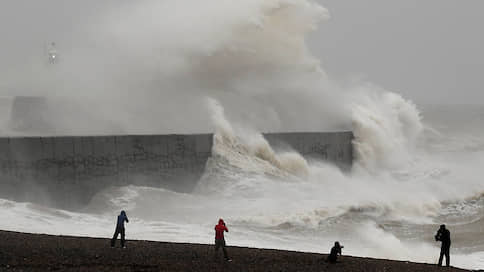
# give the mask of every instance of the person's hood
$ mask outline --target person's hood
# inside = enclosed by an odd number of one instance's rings
[[[220,225],[224,225],[224,220],[220,218],[218,224]]]
[[[123,209],[120,214],[120,215],[125,216],[126,216],[126,213]]]

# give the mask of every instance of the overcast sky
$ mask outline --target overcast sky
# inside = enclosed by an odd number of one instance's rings
[[[397,1],[379,0],[317,0],[330,10],[332,18],[320,27],[316,33],[312,35],[310,45],[317,56],[321,58],[326,71],[336,77],[345,77],[362,76],[368,80],[387,89],[399,92],[419,103],[473,103],[484,104],[484,0],[401,0]]]
[[[475,103],[484,104],[484,15],[484,0],[393,0],[317,0],[330,10],[332,18],[311,35],[309,43],[315,55],[322,59],[323,68],[332,76],[338,78],[362,77],[389,90],[399,92],[419,103]],[[40,55],[41,45],[57,39],[71,30],[76,24],[81,24],[118,2],[112,0],[100,1],[66,1],[0,0],[0,35],[2,48],[0,70],[8,69],[26,55]]]

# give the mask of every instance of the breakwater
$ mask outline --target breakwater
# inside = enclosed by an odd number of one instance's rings
[[[181,192],[191,192],[203,173],[207,159],[211,156],[213,134],[198,134],[196,135],[144,135],[98,136],[36,137],[0,137],[0,197],[37,203],[69,209],[77,209],[88,203],[96,193],[110,186],[134,185],[160,187]],[[276,133],[263,135],[275,149],[288,147],[299,152],[306,158],[330,161],[345,169],[351,168],[352,158],[352,142],[353,136],[351,132],[336,132],[332,133]]]

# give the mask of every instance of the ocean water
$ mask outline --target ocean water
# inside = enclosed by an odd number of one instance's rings
[[[240,136],[223,117],[223,110],[217,102],[211,101],[214,113],[223,123],[215,136],[215,145],[204,175],[193,194],[183,194],[159,188],[129,186],[100,192],[82,212],[71,212],[29,203],[1,200],[0,229],[56,234],[111,237],[116,215],[121,208],[126,210],[130,219],[127,229],[127,239],[143,239],[180,242],[212,243],[214,225],[220,216],[225,219],[230,230],[226,237],[229,245],[284,249],[326,253],[336,239],[345,245],[344,254],[436,263],[440,245],[432,239],[440,223],[446,223],[452,234],[451,260],[453,265],[469,268],[483,268],[484,258],[484,237],[483,233],[484,201],[480,166],[484,159],[484,141],[481,135],[464,132],[462,126],[455,135],[430,129],[426,129],[411,162],[403,168],[377,173],[364,171],[357,160],[352,172],[341,172],[337,167],[318,161],[307,161],[298,154],[271,150],[260,134]],[[477,108],[456,113],[455,108],[442,111],[442,107],[437,107],[439,116],[449,125],[447,115],[461,114],[484,113],[484,108]]]
[[[134,90],[138,95],[127,104],[120,103],[121,115],[113,105],[97,120],[95,107],[85,107],[92,110],[88,124],[73,130],[60,113],[50,116],[58,131],[73,134],[102,134],[106,118],[122,131],[159,133],[215,130],[213,153],[194,192],[183,194],[160,188],[129,186],[100,191],[83,210],[75,212],[0,198],[0,229],[41,233],[106,237],[112,236],[117,213],[123,208],[128,213],[127,238],[178,242],[213,243],[213,226],[223,217],[230,231],[226,236],[227,244],[232,245],[327,253],[335,240],[344,245],[343,254],[433,263],[437,262],[440,245],[432,239],[440,224],[444,223],[450,228],[452,240],[451,265],[469,268],[484,268],[484,193],[482,164],[484,160],[484,129],[481,123],[484,107],[461,105],[416,105],[400,95],[367,82],[336,82],[326,74],[320,61],[313,57],[306,46],[306,36],[328,16],[328,11],[315,2],[302,0],[253,0],[235,3],[219,0],[208,6],[195,1],[181,0],[174,3],[154,1],[128,4],[112,14],[125,14],[123,21],[107,19],[99,24],[97,34],[110,33],[124,58],[114,58],[139,74],[112,73],[105,77],[102,86],[94,79],[77,86],[80,80],[69,78],[63,69],[75,64],[75,59],[59,65],[59,71],[53,74],[48,87],[99,89],[109,92],[110,80],[122,78],[120,85],[127,85],[119,97],[127,99]],[[354,165],[350,172],[343,172],[333,165],[320,161],[307,160],[292,150],[273,150],[260,133],[270,131],[320,131],[350,129],[354,132]],[[104,64],[110,69],[121,65],[115,62]],[[161,92],[156,86],[160,84],[171,91]],[[152,77],[158,78],[148,84],[139,84]],[[145,19],[146,11],[156,16]],[[181,102],[185,103],[186,112],[180,110]],[[101,54],[93,61],[103,61]],[[198,19],[200,24],[188,23]],[[169,12],[176,8],[180,13]]]

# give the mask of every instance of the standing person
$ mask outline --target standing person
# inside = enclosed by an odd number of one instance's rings
[[[118,234],[121,234],[121,246],[122,248],[126,248],[125,245],[125,231],[124,222],[128,223],[129,221],[125,211],[123,209],[120,214],[119,216],[118,214],[116,228],[115,232],[111,241],[111,247],[113,247],[115,246],[115,242],[118,236]]]
[[[337,240],[332,248],[329,255],[327,261],[331,263],[336,263],[338,255],[342,256],[341,255],[341,249],[345,247],[343,246],[341,246]]]
[[[449,267],[450,265],[450,244],[451,246],[450,231],[444,226],[446,225],[442,224],[437,232],[435,236],[435,240],[438,241],[442,241],[440,255],[438,265],[442,267],[442,261],[445,254],[446,260],[446,266]]]
[[[219,248],[222,247],[223,252],[225,260],[230,262],[231,260],[228,256],[226,249],[226,245],[224,237],[224,232],[228,232],[229,231],[225,224],[224,219],[220,218],[218,223],[215,227],[215,258],[217,257],[217,253]]]

